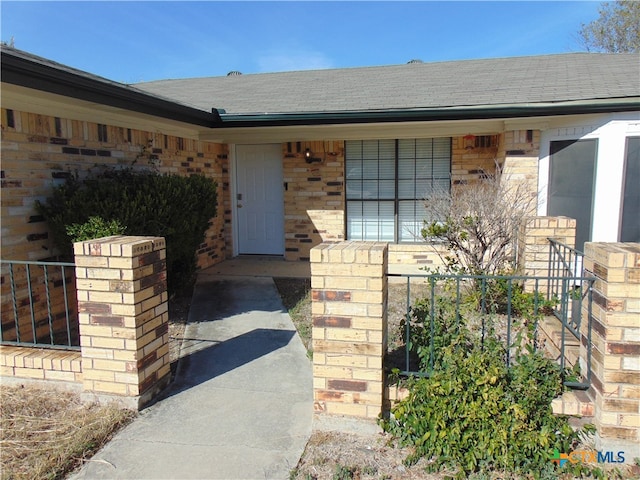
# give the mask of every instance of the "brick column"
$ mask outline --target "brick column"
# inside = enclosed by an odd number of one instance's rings
[[[575,246],[576,219],[561,217],[527,217],[520,226],[518,234],[518,266],[524,276],[549,276],[549,243],[548,238],[553,238],[571,247]]]
[[[316,412],[368,418],[376,418],[382,411],[384,386],[383,357],[386,351],[387,335],[387,276],[387,245],[383,243],[361,242],[344,242],[332,244],[321,244],[311,250],[313,337],[314,404]]]
[[[509,130],[504,133],[498,154],[503,170],[503,181],[507,182],[514,185],[521,184],[523,189],[522,192],[527,194],[531,199],[531,215],[535,215],[536,207],[536,201],[538,193],[538,171],[540,140],[540,130]]]
[[[590,392],[595,402],[594,411],[599,443],[598,448],[602,450],[624,450],[628,463],[640,455],[640,243],[586,243],[584,261],[587,272],[597,278],[593,288],[592,319],[592,387]],[[585,340],[588,323],[583,321],[583,350],[582,355],[586,355]],[[583,319],[588,317],[583,310]]]
[[[130,408],[140,408],[168,383],[170,376],[170,365],[168,343],[168,296],[166,290],[166,260],[165,239],[156,237],[134,237],[114,236],[74,244],[76,268],[84,396],[88,398],[117,398]]]

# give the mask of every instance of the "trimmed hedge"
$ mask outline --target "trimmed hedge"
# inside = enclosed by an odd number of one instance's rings
[[[98,217],[105,222],[115,222],[124,227],[124,235],[164,236],[167,244],[167,261],[168,289],[170,294],[185,292],[192,286],[195,279],[196,263],[195,253],[202,242],[210,221],[217,213],[217,184],[212,180],[199,174],[186,177],[125,169],[121,170],[108,170],[83,180],[72,178],[55,190],[45,203],[38,202],[36,206],[39,213],[44,216],[50,226],[54,243],[64,256],[71,257],[73,240],[68,233],[74,231],[72,226],[85,224],[93,217]]]

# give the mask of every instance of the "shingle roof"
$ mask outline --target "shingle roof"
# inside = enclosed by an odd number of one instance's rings
[[[0,51],[3,83],[13,84],[70,97],[102,104],[196,125],[211,127],[219,123],[219,116],[209,109],[205,111],[182,104],[174,99],[170,99],[95,75],[4,45],[0,45]]]
[[[572,53],[554,55],[426,63],[413,63],[404,65],[240,75],[217,77],[165,80],[135,84],[139,89],[206,110],[213,108],[223,109],[229,114],[352,112],[381,111],[473,106],[517,105],[605,99],[621,99],[640,96],[640,54],[614,54]]]

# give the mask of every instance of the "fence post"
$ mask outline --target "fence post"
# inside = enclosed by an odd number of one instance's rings
[[[640,243],[591,243],[585,243],[584,267],[588,274],[596,278],[593,288],[592,316],[589,320],[592,325],[592,388],[590,392],[594,398],[594,413],[598,436],[598,449],[605,450],[625,451],[625,457],[629,463],[640,454]],[[587,322],[583,320],[582,346],[581,355],[583,362],[586,349]],[[588,319],[586,308],[582,319]]]
[[[382,412],[384,389],[383,357],[386,351],[387,335],[387,244],[368,242],[343,242],[330,244],[321,244],[311,250],[313,338],[314,406],[316,412],[358,417],[375,418]]]
[[[130,408],[140,408],[150,401],[154,395],[168,384],[170,377],[170,365],[168,343],[168,295],[166,289],[166,260],[165,239],[158,237],[137,237],[113,236],[74,244],[83,378],[83,396],[88,399],[117,399]]]

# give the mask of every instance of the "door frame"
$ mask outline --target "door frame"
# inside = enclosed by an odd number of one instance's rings
[[[229,144],[229,153],[230,157],[229,162],[230,170],[229,174],[230,184],[231,221],[232,231],[232,256],[235,257],[240,256],[239,247],[240,242],[239,237],[240,233],[239,228],[237,201],[237,186],[238,160],[237,146],[250,145],[254,146],[259,145],[272,146],[276,145],[281,149],[281,143],[257,143],[255,144]],[[285,242],[285,232],[283,228],[282,236],[283,238],[283,246]],[[285,256],[284,246],[282,256]],[[283,206],[283,217],[284,215],[284,204]]]

